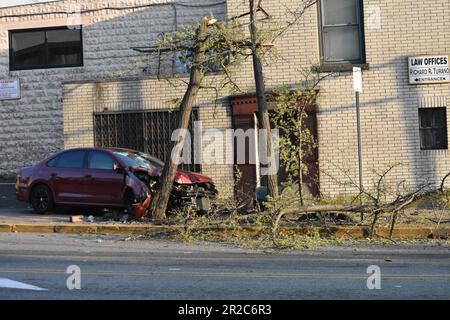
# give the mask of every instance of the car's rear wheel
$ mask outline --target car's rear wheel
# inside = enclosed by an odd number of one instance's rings
[[[40,184],[42,185],[38,185],[33,188],[30,197],[30,201],[33,208],[35,212],[39,214],[43,214],[53,209],[54,205],[53,196],[51,191],[47,186]]]

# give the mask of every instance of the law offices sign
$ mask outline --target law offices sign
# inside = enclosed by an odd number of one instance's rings
[[[21,92],[20,81],[17,79],[8,79],[6,80],[0,80],[0,101],[3,100],[16,100],[21,98]]]
[[[409,84],[425,84],[446,83],[450,83],[450,55],[431,55],[429,56],[423,56],[409,57]]]

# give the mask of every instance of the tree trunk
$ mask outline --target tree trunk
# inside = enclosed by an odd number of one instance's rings
[[[197,30],[197,47],[194,54],[193,65],[190,75],[190,81],[187,90],[181,103],[178,119],[178,128],[185,132],[188,128],[192,111],[198,92],[200,89],[203,74],[201,66],[205,59],[205,45],[206,31],[208,27],[208,21],[204,19]],[[166,212],[174,181],[178,167],[178,163],[175,163],[173,158],[179,159],[182,152],[182,145],[184,147],[185,135],[181,134],[179,140],[171,143],[171,148],[166,160],[163,171],[158,190],[152,203],[152,219],[156,222],[166,219]]]
[[[306,127],[304,130],[304,120],[307,115],[305,113],[306,105],[302,100],[298,103],[300,104],[299,126],[298,132],[299,144],[298,157],[298,161],[299,169],[298,167],[299,183],[299,194],[301,206],[305,205],[304,201],[303,182],[304,184],[303,173],[303,168],[305,155],[304,151],[305,141],[304,137],[305,135],[305,130],[309,130]]]
[[[270,120],[268,110],[265,91],[265,87],[262,62],[258,52],[258,42],[257,35],[258,31],[257,26],[257,22],[258,0],[250,0],[250,29],[253,48],[252,49],[255,84],[256,85],[257,99],[259,110],[259,117],[260,123],[266,135],[266,144],[268,161],[268,165],[271,169],[275,167],[275,159],[273,150],[271,130]],[[278,189],[278,178],[277,174],[268,174],[268,192],[271,197],[275,198],[279,194]]]
[[[298,160],[297,158],[298,164],[298,186],[299,190],[300,206],[304,206],[303,185],[303,167],[302,169],[303,161],[303,130],[302,132],[303,126],[302,127],[303,117],[303,110],[300,115],[300,119],[299,130],[298,135],[299,141]]]

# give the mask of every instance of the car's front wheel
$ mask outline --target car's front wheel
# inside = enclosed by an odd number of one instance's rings
[[[52,192],[51,191],[47,186],[43,185],[37,185],[37,186],[33,188],[30,196],[31,204],[35,212],[39,214],[43,214],[53,209],[54,204]]]
[[[125,196],[124,200],[124,204],[126,212],[132,220],[136,215],[136,210],[134,206],[136,203],[136,198],[133,192],[132,191],[128,191]]]

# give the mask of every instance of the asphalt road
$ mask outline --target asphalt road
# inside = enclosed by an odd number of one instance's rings
[[[0,181],[0,209],[25,209],[29,207],[28,203],[21,202],[16,199],[15,190],[15,185],[12,183],[1,183]]]
[[[15,185],[11,183],[0,183],[0,223],[68,223],[71,215],[83,215],[87,216],[92,215],[97,216],[101,216],[98,210],[86,208],[58,208],[53,212],[43,215],[36,214],[28,203],[17,201],[15,193]]]
[[[450,247],[446,245],[432,245],[332,248],[293,253],[277,254],[251,251],[211,245],[185,245],[162,241],[124,241],[124,237],[110,236],[95,236],[15,234],[0,234],[0,299],[220,299],[413,299],[450,299]],[[381,290],[368,290],[367,285],[367,267],[374,264],[381,268]],[[72,265],[79,266],[81,273],[81,290],[68,290],[67,285],[67,268]]]

